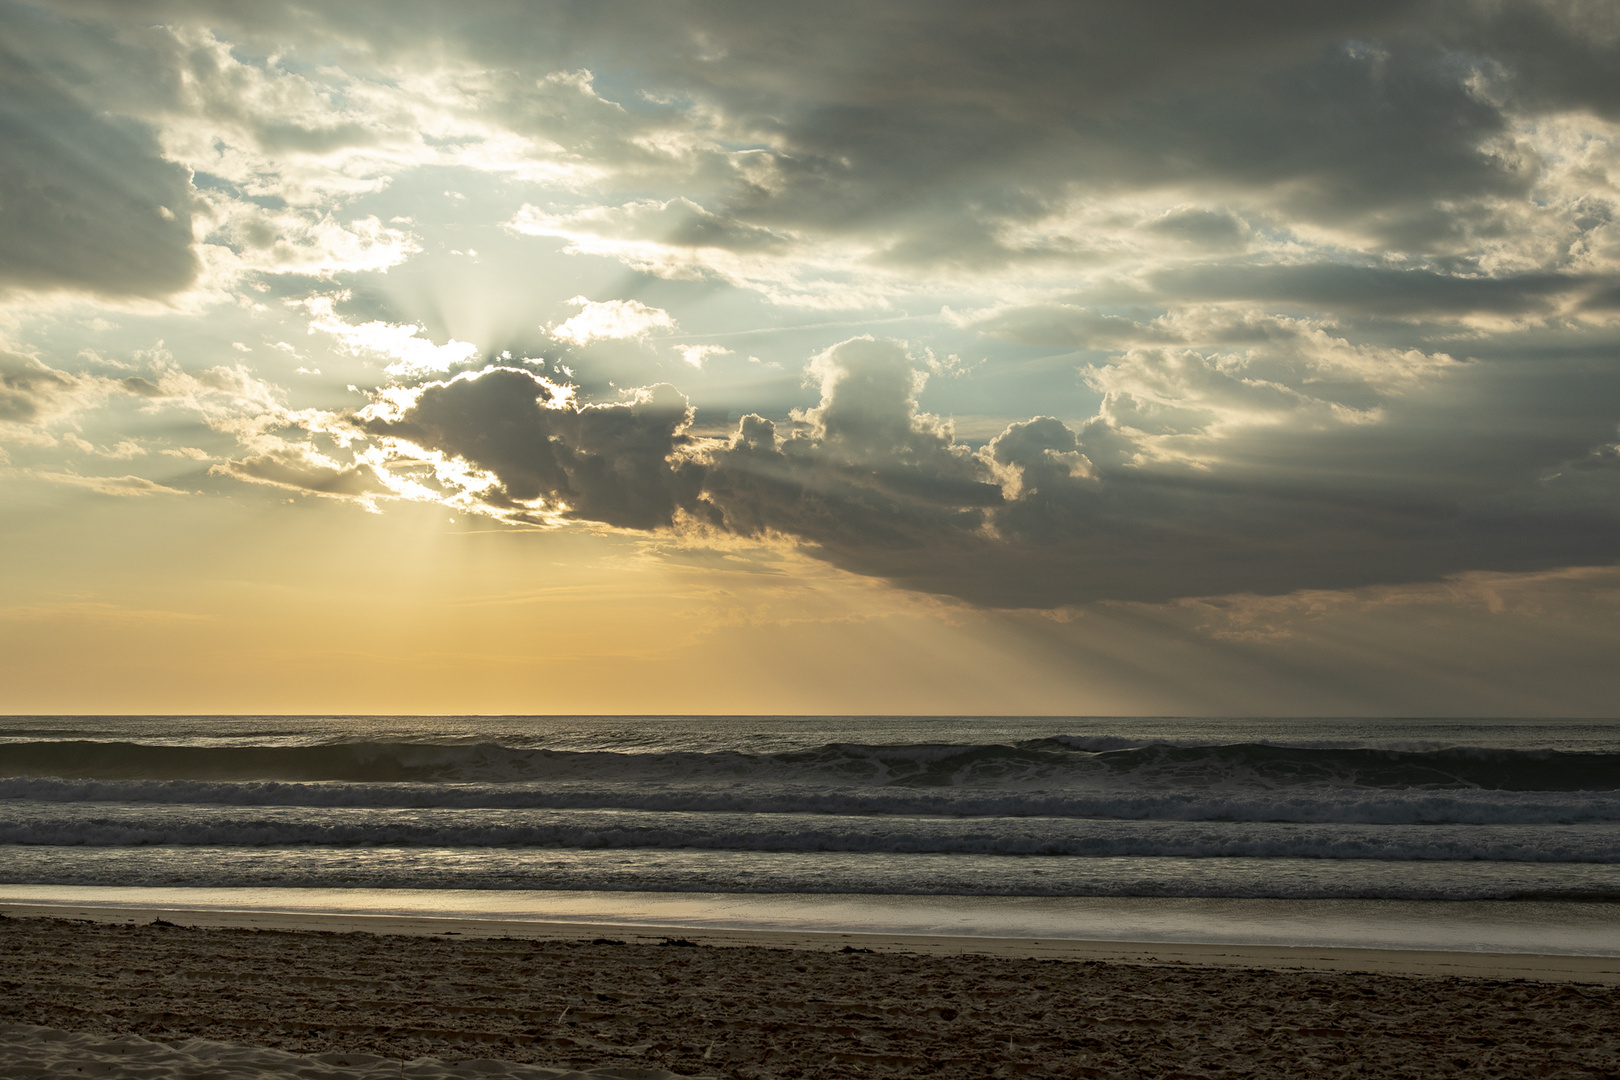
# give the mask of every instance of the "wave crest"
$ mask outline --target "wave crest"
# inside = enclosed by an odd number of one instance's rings
[[[712,786],[751,781],[889,789],[1064,790],[1105,786],[1199,789],[1237,786],[1270,790],[1310,788],[1527,792],[1620,791],[1620,753],[1454,748],[1428,749],[1298,746],[1265,744],[1115,746],[1054,736],[1005,745],[831,743],[804,750],[767,754],[732,751],[679,751],[628,753],[509,747],[496,743],[344,742],[299,746],[206,746],[158,745],[124,741],[50,740],[0,744],[0,776],[92,781],[159,781],[484,784],[539,782],[703,783]]]

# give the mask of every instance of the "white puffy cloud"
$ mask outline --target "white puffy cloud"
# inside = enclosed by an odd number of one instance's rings
[[[564,213],[549,213],[527,203],[505,224],[508,229],[521,235],[550,236],[581,242],[646,242],[662,248],[713,249],[717,251],[740,252],[783,250],[791,246],[792,238],[776,231],[721,217],[684,196],[662,201],[640,200],[617,206],[593,206]]]
[[[348,323],[336,314],[334,300],[330,297],[313,297],[301,304],[311,315],[309,331],[330,334],[337,338],[343,351],[356,356],[372,356],[391,359],[385,370],[391,376],[411,378],[449,371],[452,367],[472,361],[479,355],[478,346],[452,338],[440,346],[424,336],[426,328],[416,324],[395,324],[377,320],[358,325]]]
[[[199,254],[216,284],[230,284],[246,273],[303,274],[329,278],[341,273],[386,272],[422,249],[410,232],[383,224],[375,215],[343,222],[336,219],[330,209],[268,211],[248,201],[218,197],[204,197],[197,219],[208,228]]]
[[[675,345],[674,347],[684,362],[695,368],[701,369],[708,358],[712,356],[731,355],[734,351],[726,347],[711,344]]]
[[[641,338],[655,332],[673,332],[677,327],[674,319],[666,310],[648,306],[636,300],[591,301],[582,295],[568,300],[569,304],[579,307],[580,311],[552,329],[549,334],[557,340],[580,346],[599,340],[617,340]]]

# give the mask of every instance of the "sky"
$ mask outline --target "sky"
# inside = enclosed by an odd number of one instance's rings
[[[12,713],[599,713],[1616,716],[1620,684],[1620,7],[1604,0],[886,3],[0,0],[0,711]]]

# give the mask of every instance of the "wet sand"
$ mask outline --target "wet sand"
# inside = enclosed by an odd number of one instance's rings
[[[1477,1075],[1620,1076],[1620,959],[1209,946],[641,929],[550,924],[111,909],[31,911],[10,904],[0,927],[0,1021],[106,1038],[136,1036],[172,1045],[195,1039],[301,1054],[371,1055],[363,1062],[482,1059],[565,1068],[744,1077],[937,1076],[1402,1076]],[[50,1038],[13,1028],[11,1042],[37,1050]]]

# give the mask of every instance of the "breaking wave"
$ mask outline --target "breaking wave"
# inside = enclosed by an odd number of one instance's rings
[[[1542,749],[1462,746],[1419,741],[1240,741],[1049,734],[1029,723],[1011,735],[953,729],[940,741],[861,742],[837,740],[859,729],[821,727],[800,742],[744,725],[710,733],[697,722],[638,743],[618,720],[609,742],[576,723],[572,742],[526,743],[523,732],[467,738],[461,722],[437,732],[343,740],[264,731],[221,737],[200,723],[179,732],[31,731],[0,746],[0,882],[369,887],[1099,895],[1470,898],[1620,896],[1620,750],[1609,736]]]
[[[779,783],[835,781],[873,787],[929,788],[1064,787],[1108,781],[1202,787],[1238,782],[1268,789],[1320,784],[1342,788],[1575,792],[1620,790],[1620,753],[1470,748],[1403,749],[1265,744],[1171,745],[1096,748],[1097,740],[1054,737],[1003,745],[876,745],[832,743],[797,751],[757,754],[738,751],[629,753],[510,747],[490,742],[460,745],[424,742],[332,742],[318,745],[236,746],[158,745],[124,741],[56,740],[0,743],[0,776],[90,780],[144,780],[429,783],[508,783],[529,781],[764,780]]]
[[[294,809],[87,807],[29,804],[0,819],[0,844],[115,847],[159,846],[642,849],[1112,857],[1143,856],[1614,863],[1620,865],[1620,828],[1612,824],[1573,827],[1301,824],[1261,821],[1198,822],[1088,819],[891,817],[880,820],[855,815],[589,811],[435,810],[346,810],[340,813]]]
[[[1070,790],[1018,786],[931,788],[838,784],[771,785],[758,780],[717,785],[673,782],[575,781],[467,784],[153,780],[107,781],[0,778],[0,806],[6,801],[327,808],[624,810],[719,813],[1083,818],[1178,821],[1259,821],[1385,825],[1421,824],[1542,825],[1620,822],[1620,792],[1496,792],[1473,789],[1378,789],[1303,785],[1274,790],[1235,783],[1190,789],[1161,785],[1110,784]]]

